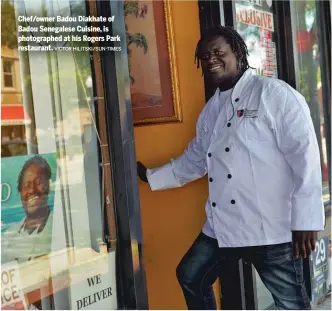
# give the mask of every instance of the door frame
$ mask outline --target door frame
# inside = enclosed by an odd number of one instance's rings
[[[233,264],[226,275],[219,275],[221,293],[220,293],[222,309],[234,310],[243,309],[258,309],[255,271],[250,262],[240,260]],[[278,77],[296,89],[295,71],[292,36],[290,6],[290,0],[280,1],[273,0],[273,9],[275,13],[275,27],[277,35],[277,55]],[[234,27],[234,6],[231,0],[210,1],[206,0],[198,0],[200,27],[201,33],[211,27],[220,25],[222,20],[224,26]],[[317,7],[319,16],[318,20],[325,25],[329,25],[326,32],[321,36],[322,52],[324,60],[329,64],[329,70],[331,69],[331,32],[330,21],[331,21],[329,1],[318,1]],[[328,163],[329,172],[331,172],[331,141],[330,124],[331,108],[324,104],[327,135]],[[307,292],[311,297],[311,285],[310,264],[309,259],[305,259],[303,264],[304,266],[304,277],[306,281]],[[331,82],[330,78],[331,72],[329,71],[329,77],[325,79],[325,83],[324,102],[330,102]],[[204,78],[206,101],[208,101],[214,93],[215,88]],[[326,216],[330,213],[331,209],[330,206],[326,211]],[[331,174],[329,175],[330,191],[331,193]],[[222,10],[220,10],[220,2],[222,5]]]
[[[118,309],[125,309],[148,310],[148,300],[145,270],[143,259],[143,243],[139,193],[134,138],[134,129],[130,93],[130,84],[126,40],[121,40],[117,45],[121,45],[121,52],[116,52],[104,50],[99,53],[99,60],[102,72],[102,81],[104,88],[104,99],[106,110],[106,123],[108,138],[108,146],[110,157],[111,175],[113,190],[113,202],[115,210],[116,233],[117,237],[116,252],[117,257],[116,266]],[[109,1],[87,0],[87,4],[96,5],[97,16],[111,17],[115,16],[114,20],[98,25],[108,27],[111,34],[118,35],[122,38],[126,38],[124,9],[122,1]],[[105,236],[111,236],[110,228],[105,220]],[[105,48],[111,45],[105,41],[100,43],[100,47]],[[94,76],[92,80],[96,81],[101,78]],[[96,101],[101,98],[94,94]],[[94,55],[90,54],[93,62]],[[100,36],[107,36],[103,32]]]

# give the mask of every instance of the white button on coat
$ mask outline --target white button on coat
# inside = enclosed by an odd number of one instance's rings
[[[291,230],[315,230],[319,231],[324,229],[324,208],[322,198],[322,181],[319,149],[309,109],[304,97],[286,83],[280,80],[258,76],[249,68],[237,83],[227,100],[220,103],[218,89],[205,106],[197,120],[196,135],[182,155],[164,166],[146,171],[151,190],[160,190],[182,186],[207,174],[213,177],[213,182],[209,182],[209,198],[205,207],[207,220],[203,228],[203,233],[218,239],[219,247],[236,247],[275,244],[291,241]],[[212,207],[212,202],[216,202],[216,207]],[[231,179],[227,178],[229,174],[233,175]],[[229,152],[225,152],[225,148],[229,148]],[[232,123],[229,128],[226,123]]]

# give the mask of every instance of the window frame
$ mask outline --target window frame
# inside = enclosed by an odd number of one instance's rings
[[[323,107],[324,127],[326,138],[326,145],[328,176],[329,188],[330,196],[330,200],[324,202],[325,212],[331,212],[331,198],[332,194],[331,187],[331,105],[328,104],[331,103],[331,44],[327,44],[327,42],[331,42],[331,26],[330,5],[330,1],[316,1],[317,28],[318,32],[320,51],[321,70]],[[324,66],[325,63],[329,66]],[[326,31],[322,31],[323,28]]]
[[[2,58],[2,75],[3,81],[2,86],[4,90],[15,90],[16,88],[16,84],[15,65],[15,60],[10,58]],[[5,83],[5,77],[7,76],[11,76],[12,80],[12,86],[6,86]],[[10,64],[11,72],[5,72],[5,62],[11,63]]]
[[[109,143],[110,163],[112,170],[112,181],[114,188],[114,201],[116,217],[117,235],[117,283],[118,309],[142,309],[146,310],[149,308],[145,269],[143,261],[143,239],[139,195],[134,137],[134,127],[130,95],[130,88],[126,42],[122,40],[121,53],[110,52],[106,50],[100,52],[101,69],[103,73],[104,95],[106,107],[107,131]],[[111,34],[115,29],[120,36],[125,38],[125,19],[122,1],[94,1],[97,9],[97,16],[102,15],[106,17],[117,16],[114,22],[107,22]],[[101,47],[110,46],[106,41],[100,43]]]
[[[324,120],[324,127],[326,143],[326,148],[328,175],[328,182],[330,198],[324,202],[325,213],[331,212],[331,121],[331,106],[327,103],[331,103],[331,46],[326,42],[331,42],[330,15],[330,9],[328,1],[315,0],[315,5],[317,24],[318,41],[320,57],[320,62],[322,90],[323,111],[320,111],[320,107],[313,107],[319,109],[319,117],[312,111],[311,115],[315,130],[321,156],[321,162],[323,158],[323,151],[322,138],[320,129],[322,116]],[[296,58],[294,53],[292,33],[297,30],[292,27],[294,22],[290,8],[291,5],[289,0],[285,3],[289,8],[289,13],[287,21],[289,21],[288,25],[290,29],[288,30],[289,36],[288,41],[291,51],[288,51],[288,58],[290,58],[290,64],[289,66],[293,72],[292,75],[293,80],[291,85],[296,89],[299,87],[295,70]],[[321,168],[323,175],[323,163],[321,163]],[[309,108],[312,110],[313,106]]]

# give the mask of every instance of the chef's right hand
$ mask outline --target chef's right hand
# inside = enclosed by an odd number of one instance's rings
[[[147,170],[147,168],[142,163],[138,161],[137,164],[137,173],[139,177],[142,181],[147,183],[148,181],[146,174]]]

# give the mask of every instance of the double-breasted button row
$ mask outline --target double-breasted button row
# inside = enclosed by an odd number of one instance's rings
[[[227,147],[225,148],[225,152],[229,152],[231,148]],[[212,202],[212,207],[216,207],[217,206],[216,202]],[[231,204],[235,204],[236,202],[233,198],[230,202]],[[231,179],[233,175],[229,174],[227,176],[228,179]],[[213,182],[213,178],[211,176],[209,179],[209,182]],[[227,127],[231,127],[231,122],[228,122],[227,125]],[[212,157],[212,153],[208,153],[208,157],[210,158]],[[236,97],[235,102],[238,102],[239,100],[239,98],[237,98]]]

